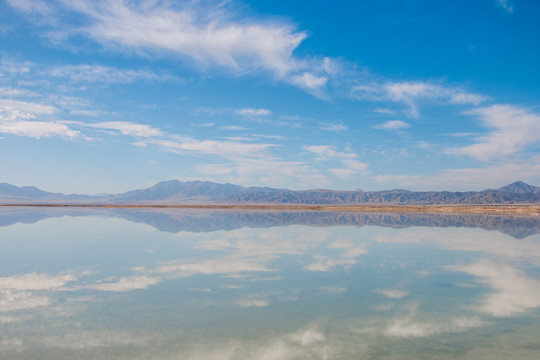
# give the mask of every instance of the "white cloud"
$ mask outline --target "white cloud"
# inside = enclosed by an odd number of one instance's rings
[[[477,105],[487,100],[485,96],[478,94],[469,92],[460,88],[450,86],[419,81],[409,82],[390,82],[383,83],[376,83],[368,85],[360,85],[352,88],[352,96],[360,100],[383,101],[390,101],[405,104],[408,108],[407,115],[415,118],[419,117],[418,102],[422,100],[429,100],[443,104],[466,105]]]
[[[229,125],[231,126],[222,126],[221,129],[235,131],[240,131],[247,130],[247,128],[239,126]]]
[[[45,137],[62,136],[62,137],[73,138],[78,136],[79,132],[71,129],[61,122],[49,121],[43,121],[33,120],[38,116],[43,115],[45,116],[54,114],[59,110],[53,106],[8,99],[0,99],[0,132],[10,134],[21,136],[32,137],[37,139]]]
[[[492,130],[489,134],[477,138],[478,143],[460,148],[448,149],[448,153],[462,154],[472,156],[480,160],[486,161],[508,156],[527,148],[527,147],[540,144],[540,115],[520,107],[509,105],[503,105],[497,104],[489,107],[481,108],[468,111],[466,114],[479,118],[483,125]]]
[[[242,108],[244,109],[239,109],[235,110],[235,113],[244,116],[250,117],[267,116],[271,115],[271,111],[269,109],[261,108],[257,109],[253,108]]]
[[[14,118],[26,118],[24,119],[32,118],[36,115],[50,115],[54,114],[58,112],[57,108],[51,105],[47,104],[43,104],[32,102],[21,101],[10,99],[0,99],[0,110],[5,114],[12,114]]]
[[[372,111],[375,113],[377,113],[385,115],[394,115],[396,113],[395,110],[386,108],[377,108]]]
[[[395,120],[391,121],[388,121],[378,125],[373,126],[374,129],[391,130],[398,130],[405,129],[410,127],[410,124],[407,123],[401,120]]]
[[[316,160],[327,160],[332,158],[349,159],[353,159],[357,157],[356,153],[348,152],[338,152],[335,146],[325,145],[307,145],[303,147],[303,149],[316,154],[319,156]]]
[[[179,79],[169,75],[162,75],[146,70],[142,70],[122,69],[113,67],[97,65],[82,64],[78,65],[73,65],[57,66],[47,70],[47,75],[55,77],[64,77],[69,79],[74,82],[100,83],[111,84],[115,83],[126,84],[141,80],[158,81],[168,81],[173,80],[178,81]]]
[[[321,187],[328,186],[332,183],[317,170],[312,168],[308,163],[297,161],[289,161],[277,159],[269,157],[258,157],[256,158],[233,158],[234,162],[224,163],[212,163],[196,165],[195,169],[202,174],[213,176],[217,176],[216,181],[224,181],[247,186],[253,186],[253,184],[257,184],[265,186],[304,189],[307,187]]]
[[[6,0],[11,6],[23,11],[26,12],[39,15],[43,15],[48,16],[52,14],[53,10],[48,2],[41,0]]]
[[[136,143],[135,145],[143,146],[154,145],[158,146],[161,150],[180,154],[190,152],[217,155],[226,158],[249,158],[267,156],[267,150],[278,145],[270,144],[262,144],[246,143],[235,141],[201,140],[190,138],[184,138],[182,139],[146,140]]]
[[[490,260],[481,260],[476,263],[455,268],[455,270],[467,273],[476,277],[483,283],[494,289],[493,293],[486,295],[482,303],[478,306],[478,310],[497,317],[502,317],[515,316],[530,310],[540,307],[540,281],[529,276],[527,274],[508,265],[494,262]]]
[[[36,121],[17,121],[13,122],[0,122],[0,132],[22,136],[30,137],[38,139],[46,137],[61,136],[71,138],[77,137],[80,133],[76,131],[69,129],[66,125],[52,122]]]
[[[377,182],[383,184],[392,184],[410,189],[425,190],[474,190],[478,191],[487,188],[498,188],[502,186],[513,182],[517,179],[534,184],[540,183],[540,155],[522,160],[514,160],[484,167],[443,170],[432,174],[412,175],[380,175],[373,177]]]
[[[342,159],[342,163],[350,169],[357,171],[365,171],[368,166],[368,164],[361,162],[357,160],[351,159]]]
[[[340,124],[329,124],[324,126],[323,127],[322,125],[321,130],[333,131],[337,132],[349,130],[349,129],[346,125]]]
[[[505,10],[510,13],[512,13],[514,10],[512,2],[508,0],[496,0],[498,5]]]
[[[227,10],[227,5],[218,3],[208,6],[191,2],[181,4],[159,1],[122,2],[116,1],[81,1],[58,1],[48,4],[47,9],[55,8],[56,23],[51,22],[57,36],[84,35],[108,47],[115,49],[119,48],[146,54],[161,52],[180,55],[193,60],[200,65],[218,66],[241,72],[253,69],[260,69],[268,71],[279,77],[285,76],[297,67],[291,53],[306,38],[306,34],[283,22],[246,20],[242,21],[233,21],[234,14]],[[78,26],[61,24],[61,15],[63,11],[70,11],[85,18]],[[30,12],[43,2],[25,0],[24,5],[11,1],[12,5],[25,12]]]
[[[92,124],[88,123],[77,123],[83,126],[100,129],[115,130],[120,131],[124,135],[139,137],[158,137],[164,135],[162,131],[145,124],[139,124],[130,122],[118,121],[111,122],[104,122]]]
[[[194,123],[190,124],[190,126],[197,127],[211,127],[215,125],[214,123],[207,122],[205,123]]]
[[[357,171],[352,169],[334,168],[329,168],[328,170],[331,174],[340,179],[344,179],[353,178],[357,173]]]
[[[369,165],[357,160],[357,154],[348,150],[343,152],[337,151],[336,146],[324,145],[307,145],[302,148],[319,156],[314,160],[321,161],[327,161],[335,159],[339,160],[343,166],[343,168],[329,168],[328,171],[333,175],[341,179],[351,178],[361,172],[365,171]]]
[[[0,77],[6,75],[19,75],[29,73],[33,64],[27,61],[22,63],[11,59],[4,56],[0,61]]]
[[[328,81],[328,78],[319,76],[313,74],[305,71],[302,75],[295,75],[290,78],[289,82],[305,90],[315,96],[319,98],[325,98],[326,96],[323,88],[325,87]]]

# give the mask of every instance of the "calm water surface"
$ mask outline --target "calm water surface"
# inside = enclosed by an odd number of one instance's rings
[[[222,211],[1,208],[0,217],[0,359],[412,359],[540,359],[540,218],[532,217],[285,212],[240,212]]]

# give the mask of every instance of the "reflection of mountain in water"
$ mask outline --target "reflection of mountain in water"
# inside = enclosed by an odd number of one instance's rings
[[[65,208],[6,208],[0,209],[0,226],[6,226],[18,223],[33,223],[47,218],[69,216],[108,216],[121,218],[134,222],[147,224],[161,231],[176,233],[181,231],[194,232],[208,232],[222,230],[232,230],[244,227],[265,227],[295,225],[318,226],[336,226],[340,225],[355,226],[362,226],[366,225],[399,228],[403,228],[415,226],[434,227],[457,227],[482,228],[488,230],[497,230],[518,239],[540,233],[540,218],[536,216],[463,215],[459,214],[392,213],[319,212],[305,211],[246,211],[212,210],[158,209],[149,209]]]

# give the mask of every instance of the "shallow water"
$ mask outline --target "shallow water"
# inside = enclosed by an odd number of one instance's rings
[[[0,212],[0,359],[419,359],[540,359],[540,219],[535,217],[289,212],[249,212],[166,210],[2,208]]]

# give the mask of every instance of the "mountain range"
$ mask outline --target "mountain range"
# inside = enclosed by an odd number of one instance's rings
[[[465,192],[435,191],[418,192],[400,189],[366,192],[361,190],[349,191],[319,189],[295,191],[286,189],[277,189],[266,187],[246,187],[230,184],[220,184],[204,181],[181,182],[177,180],[163,181],[149,188],[134,190],[118,194],[98,196],[47,192],[31,186],[19,187],[5,183],[0,183],[0,204],[145,204],[179,205],[184,204],[305,204],[328,205],[354,205],[358,204],[375,205],[455,205],[520,204],[540,204],[540,188],[520,181],[499,188]]]

